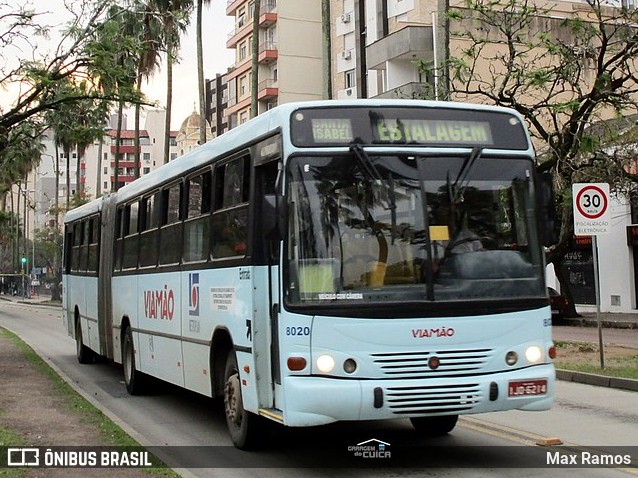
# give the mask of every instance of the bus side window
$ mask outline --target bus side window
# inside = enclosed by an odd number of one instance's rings
[[[73,225],[73,242],[71,258],[71,271],[76,272],[80,271],[80,255],[82,236],[83,227],[83,223],[79,222]]]
[[[182,216],[181,210],[182,198],[182,182],[171,185],[162,191],[162,216],[160,238],[160,246],[159,261],[160,265],[172,265],[179,264],[182,253],[182,226],[181,222]]]
[[[123,245],[123,228],[124,208],[120,206],[117,210],[116,218],[115,233],[115,245],[114,250],[113,271],[120,271],[122,267]]]
[[[143,198],[141,203],[140,218],[141,242],[143,246],[140,249],[140,267],[153,267],[157,266],[158,250],[158,242],[159,232],[158,228],[159,222],[159,213],[160,195],[158,191],[157,193]]]
[[[137,267],[138,259],[139,239],[138,228],[139,206],[139,202],[135,202],[126,206],[123,220],[124,234],[124,248],[122,262],[122,269],[134,269]]]
[[[211,196],[212,176],[211,171],[206,171],[202,173],[190,178],[187,183],[188,189],[187,193],[188,197],[186,216],[184,227],[184,261],[188,262],[203,261],[208,259],[209,249],[210,225],[209,216],[211,204]]]
[[[98,259],[99,237],[99,222],[100,224],[99,216],[90,219],[89,224],[89,232],[88,253],[87,272],[97,273],[98,269]]]
[[[83,272],[87,272],[89,242],[90,228],[90,220],[86,220],[82,222],[83,229],[82,234],[82,240],[80,248],[79,270]]]
[[[242,256],[247,255],[248,209],[250,170],[250,163],[248,155],[231,161],[217,167],[215,173],[215,211],[213,215],[213,242],[212,255],[214,259],[220,258]]]

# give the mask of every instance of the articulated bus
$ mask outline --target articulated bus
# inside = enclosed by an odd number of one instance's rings
[[[122,365],[126,387],[131,394],[143,393],[149,375],[210,397],[223,397],[227,423],[233,443],[243,449],[254,445],[266,420],[297,428],[348,420],[410,419],[414,427],[431,436],[452,431],[459,415],[515,409],[534,411],[549,409],[553,401],[555,375],[550,310],[544,278],[543,231],[549,222],[529,134],[520,115],[509,109],[465,104],[406,100],[311,101],[281,105],[230,131],[107,196],[68,212],[65,219],[64,320],[69,334],[75,338],[78,362],[90,363],[99,355]]]

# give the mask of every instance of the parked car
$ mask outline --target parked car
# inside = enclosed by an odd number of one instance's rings
[[[559,293],[555,288],[548,287],[548,293],[550,301],[551,312],[552,316],[552,322],[556,323],[562,320],[566,314],[568,303],[567,298]]]

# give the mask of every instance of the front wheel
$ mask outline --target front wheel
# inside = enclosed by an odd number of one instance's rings
[[[133,341],[131,328],[127,326],[122,343],[124,378],[126,387],[129,394],[134,395],[139,395],[143,393],[144,383],[144,377],[142,373],[136,370],[135,361],[135,350]]]
[[[454,429],[458,420],[458,415],[450,415],[446,416],[426,417],[414,417],[409,419],[415,429],[424,434],[432,437],[446,435]]]
[[[249,449],[254,448],[259,444],[259,440],[263,435],[262,418],[245,410],[243,406],[241,384],[235,351],[231,350],[227,357],[224,373],[224,406],[227,426],[233,443],[238,449]]]

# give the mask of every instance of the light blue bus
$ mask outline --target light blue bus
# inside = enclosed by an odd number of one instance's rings
[[[98,354],[123,365],[126,387],[131,394],[142,393],[148,375],[208,396],[223,396],[228,427],[234,444],[242,449],[254,446],[267,419],[292,427],[320,425],[342,420],[410,419],[415,428],[432,435],[449,433],[460,415],[515,409],[542,411],[552,406],[555,376],[550,309],[546,292],[541,232],[548,227],[547,205],[534,169],[534,151],[522,117],[509,109],[476,105],[406,100],[356,100],[294,103],[278,106],[103,198],[69,212],[65,220],[64,318],[69,332],[76,340],[78,361],[88,363]]]

